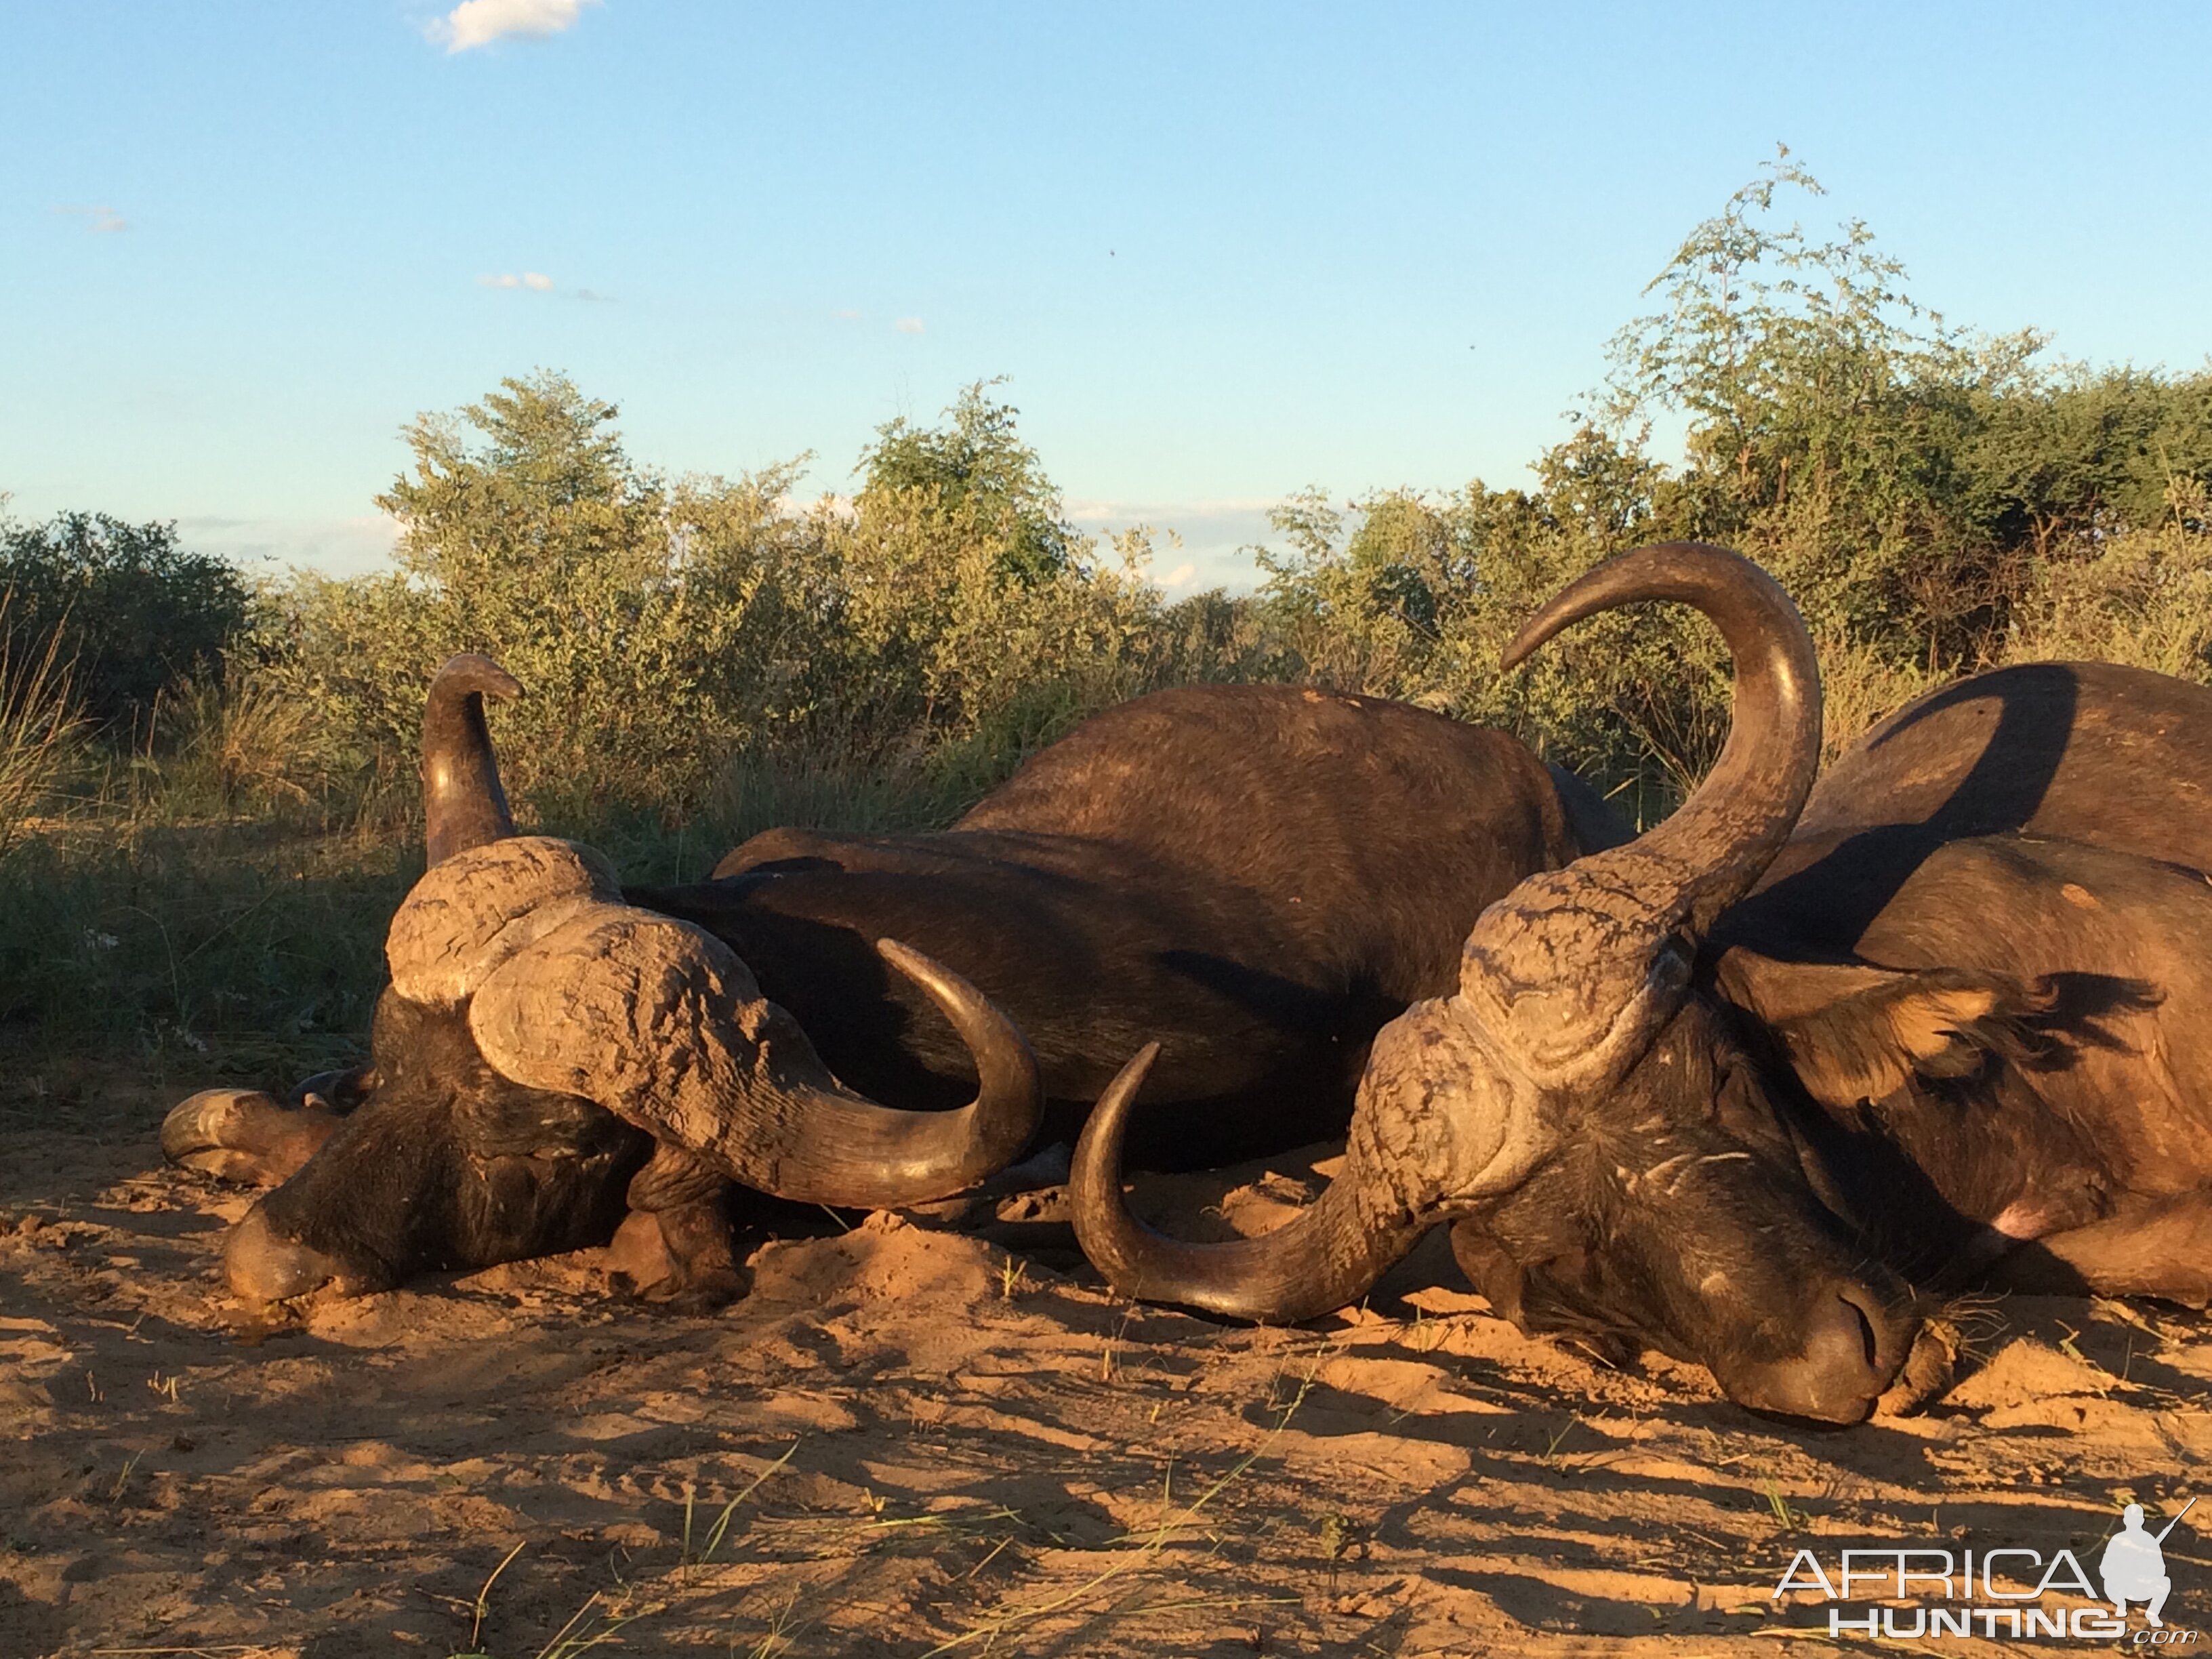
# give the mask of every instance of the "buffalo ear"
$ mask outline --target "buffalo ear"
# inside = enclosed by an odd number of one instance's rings
[[[1990,1056],[2019,1060],[2033,1048],[2024,1024],[2051,1006],[2049,994],[2005,974],[1968,969],[1889,969],[1858,964],[1788,963],[1734,946],[1722,956],[1716,976],[1729,1000],[1756,1016],[1778,1037],[1807,1091],[1826,1106],[1842,1108],[1886,1097],[1915,1075],[1935,1079],[1968,1076],[1980,1070]]]

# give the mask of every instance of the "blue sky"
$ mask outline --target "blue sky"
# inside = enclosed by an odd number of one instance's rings
[[[371,501],[405,462],[401,425],[544,365],[618,403],[631,453],[665,469],[736,472],[813,450],[810,490],[841,489],[872,428],[894,414],[930,419],[969,380],[996,375],[1080,522],[1179,529],[1190,582],[1236,575],[1235,544],[1264,534],[1264,506],[1294,489],[1515,482],[1603,368],[1602,349],[1677,243],[1785,141],[1831,190],[1807,222],[1865,217],[1930,305],[1978,328],[2044,327],[2068,356],[2194,368],[2212,351],[2212,136],[2200,97],[2212,8],[1995,6],[754,5],[652,0],[375,0],[191,4],[10,0],[0,23],[0,484],[18,519],[76,507],[179,521],[194,546],[354,568],[386,543]]]

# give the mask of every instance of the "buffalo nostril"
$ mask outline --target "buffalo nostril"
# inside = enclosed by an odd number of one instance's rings
[[[1877,1334],[1878,1310],[1870,1309],[1863,1297],[1848,1289],[1839,1293],[1838,1299],[1845,1311],[1842,1323],[1845,1328],[1855,1327],[1859,1346],[1859,1357],[1869,1370],[1879,1370],[1882,1346]]]
[[[1852,1286],[1821,1298],[1805,1312],[1799,1352],[1784,1360],[1726,1368],[1723,1383],[1731,1397],[1753,1410],[1841,1425],[1863,1421],[1889,1381],[1893,1367],[1886,1358],[1894,1345],[1884,1341],[1882,1334],[1889,1322],[1877,1302]]]
[[[1826,1304],[1806,1341],[1801,1362],[1811,1395],[1823,1404],[1863,1414],[1863,1407],[1878,1394],[1886,1379],[1881,1376],[1877,1357],[1880,1346],[1868,1310],[1849,1295],[1839,1295]]]
[[[1906,1369],[1920,1343],[1923,1327],[1917,1304],[1909,1294],[1885,1297],[1875,1285],[1850,1282],[1838,1293],[1857,1313],[1862,1328],[1865,1360],[1884,1390],[1889,1388]],[[1923,1356],[1923,1369],[1932,1376],[1936,1370],[1948,1370],[1932,1355]]]
[[[334,1258],[276,1233],[258,1203],[233,1229],[223,1250],[226,1277],[234,1293],[247,1301],[270,1303],[305,1295],[340,1277],[340,1265]]]

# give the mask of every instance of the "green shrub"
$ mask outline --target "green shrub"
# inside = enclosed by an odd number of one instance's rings
[[[422,417],[410,431],[416,465],[379,502],[403,524],[395,574],[340,581],[305,575],[270,598],[272,621],[259,641],[272,680],[313,712],[334,765],[397,772],[415,744],[424,685],[443,657],[465,648],[493,654],[522,681],[527,695],[495,717],[512,793],[530,814],[569,823],[612,808],[656,809],[673,818],[697,811],[737,757],[806,750],[893,767],[1045,703],[1085,712],[1208,665],[1189,612],[1166,606],[1133,568],[1149,550],[1140,536],[1126,540],[1115,568],[1057,518],[1058,499],[1012,434],[1012,413],[969,390],[942,434],[892,422],[871,455],[869,480],[851,503],[789,504],[792,468],[732,481],[696,477],[672,483],[629,460],[611,426],[616,411],[554,374],[514,381],[454,418]]]
[[[226,652],[252,622],[250,591],[237,570],[219,558],[183,550],[174,524],[129,525],[106,514],[67,512],[35,528],[0,522],[0,586],[12,593],[5,642],[12,658],[20,662],[52,647],[70,667],[70,684],[83,716],[95,726],[143,736],[165,690],[188,678],[219,677]]]
[[[1497,654],[1526,616],[1566,580],[1605,557],[1642,542],[1691,538],[1732,545],[1763,564],[1791,592],[1820,643],[1827,675],[1830,752],[1917,690],[1983,667],[2048,655],[2103,656],[2202,680],[2212,677],[2204,565],[2212,463],[2212,369],[2179,376],[2041,363],[2039,335],[1988,339],[1949,328],[1905,292],[1903,270],[1856,221],[1824,242],[1776,215],[1783,193],[1820,189],[1786,154],[1692,233],[1652,285],[1665,303],[1615,337],[1608,385],[1591,396],[1592,417],[1540,459],[1535,491],[1381,492],[1342,509],[1312,494],[1287,502],[1274,520],[1288,552],[1264,554],[1263,610],[1296,672],[1514,728],[1549,755],[1643,795],[1676,793],[1709,765],[1726,730],[1728,664],[1711,629],[1678,610],[1603,617],[1574,629],[1514,677],[1496,674]],[[1687,424],[1683,465],[1659,465],[1647,451],[1658,417]]]
[[[173,530],[74,514],[0,539],[18,587],[0,623],[0,1030],[71,1049],[272,1076],[336,1056],[356,1041],[380,980],[382,927],[421,860],[416,744],[428,678],[453,651],[487,651],[518,675],[526,694],[491,716],[511,793],[525,823],[599,844],[634,880],[696,880],[744,837],[778,823],[889,832],[941,827],[1088,714],[1159,686],[1201,680],[1316,681],[1507,728],[1609,789],[1638,822],[1654,821],[1710,763],[1728,726],[1728,661],[1711,628],[1674,606],[1593,617],[1508,676],[1496,664],[1533,609],[1586,568],[1639,542],[1690,537],[1734,544],[1775,573],[1804,610],[1822,654],[1830,754],[1910,696],[1964,672],[2040,657],[2098,657],[2212,680],[2212,376],[2045,365],[2033,334],[1990,340],[1954,331],[1917,303],[1860,223],[1823,242],[1777,216],[1785,193],[1820,188],[1784,155],[1695,230],[1654,283],[1662,304],[1616,337],[1608,380],[1524,489],[1380,490],[1347,505],[1311,491],[1281,506],[1255,596],[1204,593],[1170,605],[1145,578],[1149,532],[1103,543],[1078,532],[1010,407],[973,386],[934,427],[891,421],[861,456],[854,495],[796,503],[797,463],[744,477],[667,477],[628,456],[609,405],[551,373],[507,381],[475,405],[415,422],[410,469],[378,500],[403,525],[394,573],[341,580],[301,574],[251,596],[228,569],[178,550]],[[64,689],[71,655],[103,741],[78,743]],[[1687,427],[1679,465],[1650,453],[1653,422]]]

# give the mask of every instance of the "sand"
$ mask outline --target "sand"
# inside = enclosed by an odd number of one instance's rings
[[[320,1659],[386,1653],[553,1659],[587,1651],[710,1655],[1419,1655],[1832,1652],[1816,1599],[1771,1594],[1795,1552],[1882,1543],[2094,1552],[2129,1500],[2171,1514],[2212,1455],[2212,1328],[2158,1304],[2019,1298],[1972,1314],[1972,1368],[1924,1411],[1829,1433],[1769,1423],[1726,1403],[1702,1370],[1656,1358],[1617,1370],[1492,1318],[1434,1240],[1359,1310],[1297,1329],[1248,1329],[1126,1303],[1082,1265],[1049,1191],[963,1218],[780,1214],[753,1255],[753,1294],[715,1318],[672,1316],[620,1299],[597,1252],[510,1267],[259,1320],[222,1294],[216,1251],[246,1195],[161,1165],[154,1135],[166,1099],[112,1084],[94,1111],[13,1110],[0,1126],[0,1659],[123,1652]],[[1184,1227],[1261,1231],[1322,1184],[1311,1160],[1279,1157],[1221,1176],[1148,1182],[1140,1201]],[[2212,1555],[2191,1516],[2166,1542],[2175,1626],[2212,1623]]]

